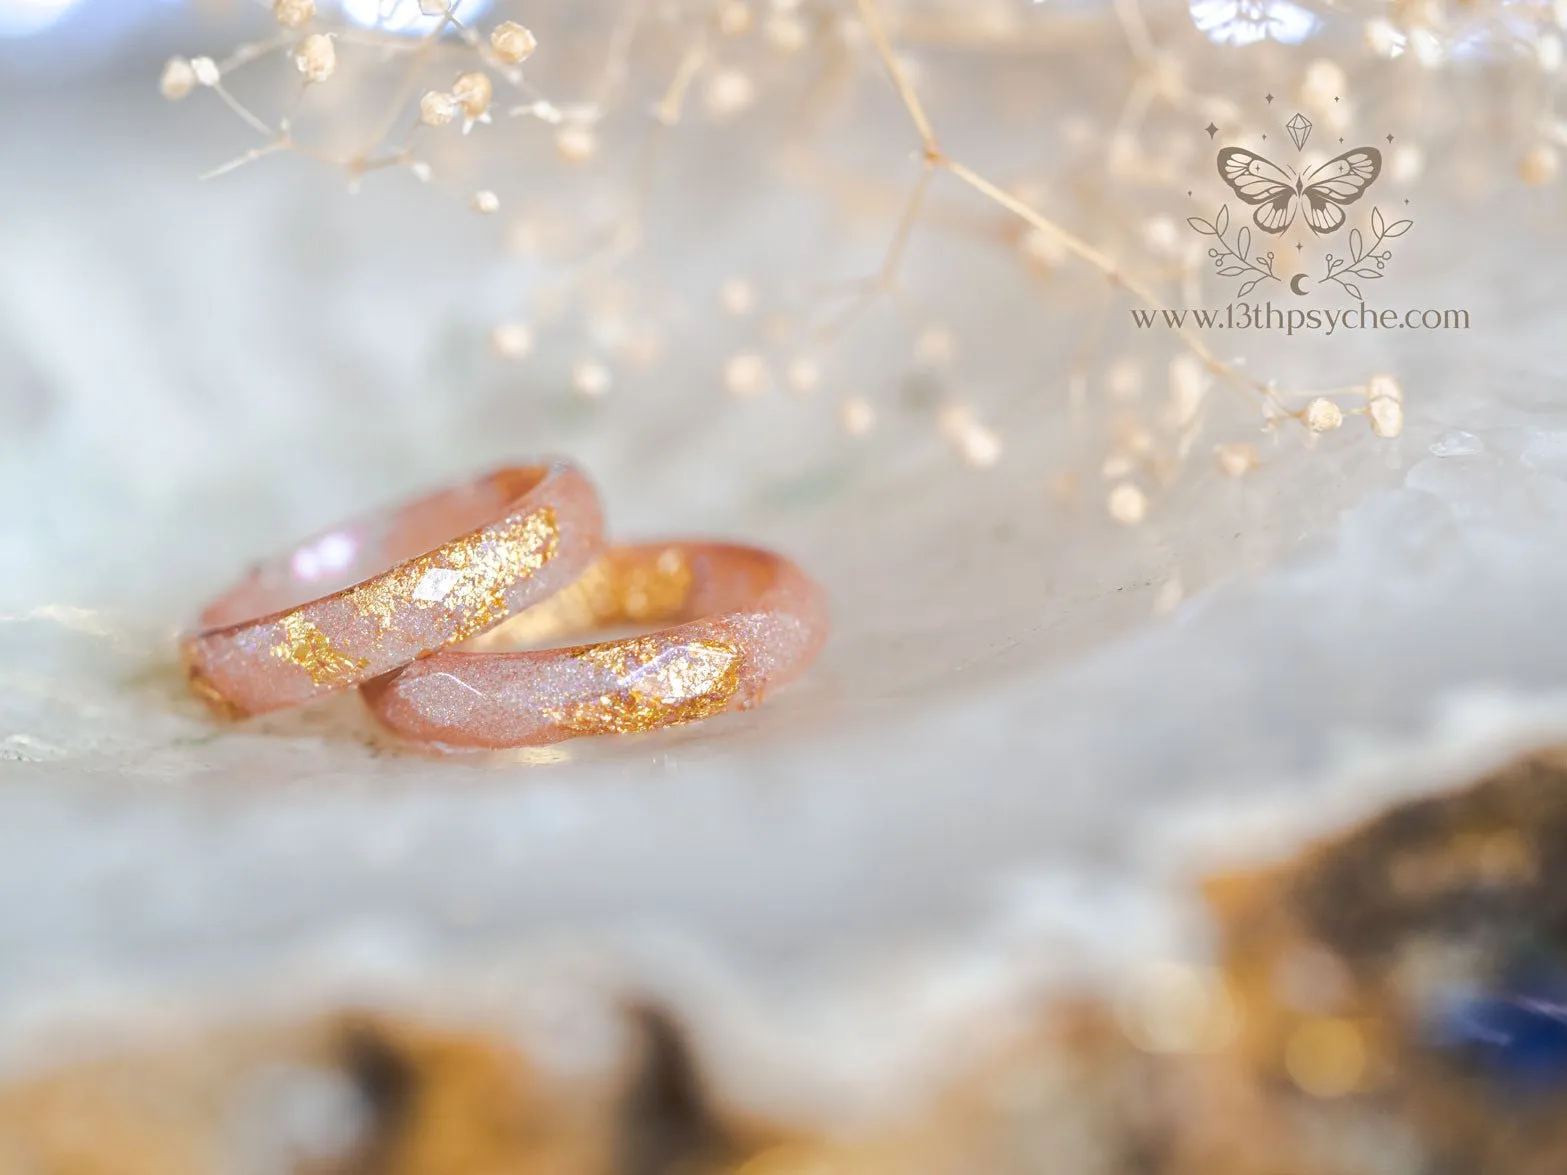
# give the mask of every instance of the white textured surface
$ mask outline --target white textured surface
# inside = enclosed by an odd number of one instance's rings
[[[816,403],[725,398],[715,373],[740,336],[709,309],[721,280],[815,248],[827,277],[872,269],[887,228],[781,208],[753,169],[704,202],[665,197],[653,251],[671,288],[655,309],[669,326],[666,364],[589,405],[566,391],[569,367],[591,344],[572,324],[541,332],[540,354],[516,368],[483,358],[484,327],[524,303],[540,275],[494,257],[498,225],[393,175],[349,199],[332,178],[288,159],[203,187],[190,177],[234,146],[239,128],[197,104],[164,109],[139,77],[76,85],[38,125],[8,124],[0,221],[0,884],[0,1062],[95,1010],[178,1006],[188,993],[265,1007],[380,992],[480,992],[502,1005],[555,980],[567,1002],[633,975],[729,1025],[783,1065],[854,1075],[891,1071],[949,1024],[1052,973],[1165,950],[1184,924],[1187,895],[1169,880],[1216,859],[1206,845],[1265,853],[1526,741],[1567,735],[1567,403],[1561,385],[1559,194],[1494,196],[1484,245],[1458,252],[1440,231],[1412,240],[1403,301],[1477,307],[1469,335],[1385,337],[1339,346],[1297,339],[1251,357],[1325,384],[1389,366],[1406,386],[1410,425],[1395,443],[1349,427],[1308,451],[1292,437],[1242,484],[1195,467],[1136,531],[1103,522],[1090,455],[1086,506],[1059,509],[1045,482],[1073,453],[1060,376],[1076,335],[1069,307],[980,250],[937,238],[912,255],[910,280],[960,292],[939,305],[965,346],[957,379],[1004,429],[1005,459],[989,472],[963,468],[902,402],[907,342],[895,315],[873,318]],[[566,450],[596,473],[619,534],[709,533],[782,546],[829,588],[836,633],[816,673],[760,711],[641,740],[597,741],[493,761],[430,761],[379,742],[355,700],[217,732],[181,693],[171,635],[250,559],[350,512],[514,455]],[[830,401],[858,389],[882,404],[882,428],[861,442],[840,435]],[[901,188],[907,137],[889,109],[878,147]],[[1169,618],[1150,618],[1157,588],[1178,573],[1193,596]],[[1249,436],[1241,407],[1214,439]]]

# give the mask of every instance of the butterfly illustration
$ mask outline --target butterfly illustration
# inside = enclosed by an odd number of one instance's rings
[[[1242,201],[1257,206],[1252,218],[1260,229],[1269,234],[1282,234],[1292,225],[1298,211],[1303,209],[1308,226],[1318,235],[1336,231],[1345,221],[1343,206],[1356,202],[1381,172],[1381,154],[1376,148],[1366,147],[1352,149],[1303,174],[1278,165],[1247,149],[1227,146],[1218,153],[1217,164],[1221,177]]]

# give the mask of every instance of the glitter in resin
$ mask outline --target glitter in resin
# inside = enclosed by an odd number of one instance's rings
[[[615,675],[622,688],[566,708],[546,710],[548,717],[573,734],[637,733],[707,718],[726,710],[738,691],[742,651],[734,644],[718,640],[703,640],[669,646],[654,636],[591,646],[574,654],[575,659],[603,667]]]
[[[394,626],[409,605],[427,609],[441,608],[456,624],[453,643],[486,631],[507,616],[505,593],[520,580],[530,577],[554,557],[558,547],[559,529],[554,509],[547,506],[451,542],[349,592],[349,600],[359,615],[374,621],[383,633]]]

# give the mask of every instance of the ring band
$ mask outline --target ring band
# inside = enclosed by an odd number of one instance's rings
[[[575,581],[601,552],[602,516],[594,488],[583,473],[562,460],[544,464],[504,468],[465,485],[436,492],[399,508],[378,512],[315,536],[285,555],[262,564],[200,615],[200,630],[182,639],[181,652],[190,689],[222,716],[236,718],[305,703],[368,681],[429,653],[477,635]]]
[[[402,736],[443,748],[494,748],[543,745],[578,736],[648,731],[759,704],[765,691],[803,673],[826,639],[827,617],[821,590],[787,559],[760,549],[703,541],[614,547],[575,584],[481,639],[478,650],[446,650],[364,686],[361,692],[377,719]],[[492,651],[508,645],[537,643],[596,628],[680,622],[646,635],[571,647],[524,651]]]

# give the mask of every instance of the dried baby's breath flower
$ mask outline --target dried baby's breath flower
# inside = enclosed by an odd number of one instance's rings
[[[479,120],[487,114],[493,98],[493,84],[488,76],[481,71],[469,71],[458,77],[452,89],[452,96],[462,107],[470,121]]]
[[[556,148],[562,158],[571,163],[583,163],[593,158],[598,148],[597,137],[592,128],[582,123],[567,123],[558,129],[555,139]]]
[[[1369,401],[1367,409],[1373,431],[1376,435],[1385,439],[1390,439],[1399,436],[1403,429],[1403,408],[1397,400],[1387,397],[1375,397]]]
[[[1519,162],[1519,173],[1524,182],[1532,186],[1542,186],[1551,182],[1555,177],[1559,169],[1559,157],[1555,147],[1547,143],[1540,143],[1531,148]]]
[[[205,87],[213,87],[219,85],[222,79],[222,73],[220,67],[211,57],[201,56],[192,59],[190,63],[194,77],[199,84]]]
[[[513,21],[507,21],[495,27],[490,36],[492,48],[500,58],[510,64],[519,64],[528,58],[537,48],[536,36],[527,28]]]
[[[1218,467],[1226,476],[1239,478],[1260,465],[1260,456],[1255,445],[1244,442],[1228,442],[1216,445],[1214,451],[1215,460]]]
[[[730,0],[720,9],[718,21],[719,28],[725,35],[740,36],[749,31],[753,21],[751,10],[743,0]]]
[[[438,91],[428,91],[420,100],[420,122],[424,125],[433,127],[445,125],[451,122],[455,116],[458,106],[456,99],[450,94]]]
[[[196,73],[190,61],[182,57],[172,57],[166,64],[160,78],[159,89],[163,97],[171,101],[178,101],[188,96],[197,83]]]
[[[1138,487],[1130,483],[1120,483],[1111,490],[1106,501],[1106,507],[1112,519],[1125,526],[1131,526],[1140,523],[1146,516],[1148,505],[1147,495]]]
[[[841,425],[850,436],[864,436],[872,430],[876,422],[876,411],[869,402],[859,396],[852,396],[845,399],[840,406],[839,413]]]
[[[273,7],[275,20],[280,26],[290,29],[297,29],[311,21],[316,16],[316,6],[314,0],[276,0]]]
[[[805,47],[809,39],[809,32],[803,21],[793,13],[782,12],[771,14],[764,25],[764,33],[769,43],[782,52],[791,53],[799,52]]]
[[[720,290],[720,302],[725,312],[730,315],[739,317],[749,314],[755,307],[755,291],[751,283],[741,278],[732,278],[725,281]]]
[[[310,83],[319,84],[329,79],[336,70],[337,61],[335,45],[331,36],[323,33],[316,33],[305,38],[295,52],[295,62],[297,67]]]
[[[492,351],[499,357],[515,360],[523,358],[532,352],[534,343],[533,332],[527,324],[518,322],[501,323],[492,329],[490,339]]]
[[[1380,373],[1371,377],[1366,386],[1366,394],[1369,399],[1385,398],[1400,402],[1403,398],[1401,386],[1398,380],[1390,374]]]
[[[788,364],[786,378],[790,390],[799,395],[808,395],[816,390],[820,382],[820,370],[818,364],[810,357],[797,357]]]
[[[471,208],[480,214],[489,215],[498,211],[500,206],[499,196],[493,191],[486,188],[475,192],[471,201]]]
[[[726,390],[737,397],[748,398],[760,394],[766,390],[771,380],[766,362],[760,355],[748,352],[732,356],[726,363],[724,369],[724,382]]]
[[[1334,430],[1340,427],[1343,421],[1343,412],[1336,403],[1320,396],[1310,402],[1304,412],[1303,417],[1305,423],[1312,431],[1320,433]]]
[[[735,117],[751,106],[756,96],[755,83],[749,75],[742,71],[734,69],[724,69],[716,72],[709,78],[704,95],[706,109],[710,115],[721,120]]]
[[[581,360],[572,369],[572,384],[574,391],[580,395],[591,398],[601,397],[609,391],[612,381],[611,373],[605,365],[595,360]]]

